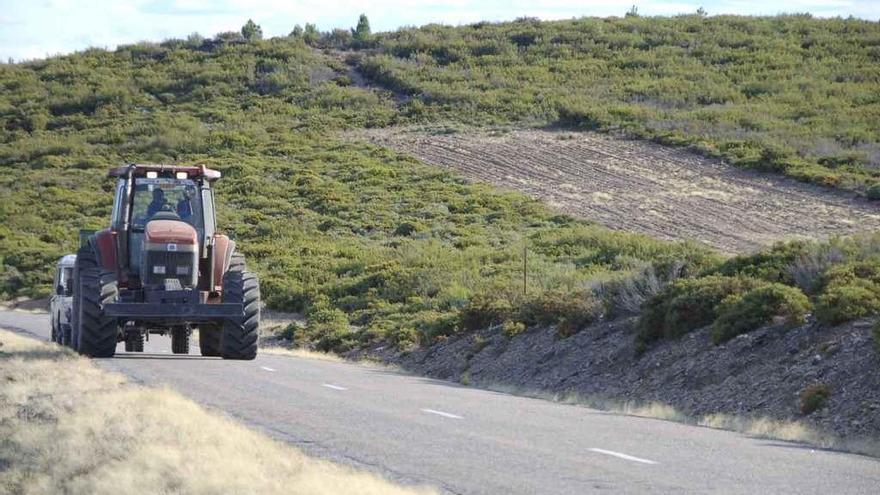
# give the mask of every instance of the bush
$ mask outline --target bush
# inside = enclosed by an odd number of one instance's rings
[[[356,342],[356,338],[352,332],[346,314],[337,308],[331,306],[326,296],[319,296],[315,302],[309,313],[307,323],[303,333],[309,342],[314,342],[317,349],[324,352],[344,352],[351,349]]]
[[[681,279],[672,284],[663,292],[648,301],[637,324],[637,340],[644,346],[662,338],[677,338],[691,331],[710,325],[717,317],[717,307],[726,298],[735,294],[739,294],[760,284],[758,280],[745,277],[734,277],[718,275],[711,275],[706,277],[694,279]]]
[[[506,320],[503,324],[502,328],[503,332],[507,338],[512,338],[522,333],[527,329],[524,323],[518,321]]]
[[[876,285],[880,285],[880,261],[875,257],[864,260],[851,262],[834,266],[826,271],[821,278],[819,289],[821,291],[836,285],[849,285],[861,281]]]
[[[820,322],[827,325],[836,325],[848,321],[872,315],[880,314],[880,296],[877,285],[863,280],[843,285],[834,284],[818,297],[815,310],[815,315]]]
[[[848,321],[880,313],[880,265],[874,257],[866,260],[837,265],[829,269],[821,278],[821,294],[817,297],[816,310],[816,316],[823,324],[834,325]]]
[[[460,324],[462,328],[467,331],[474,331],[494,325],[498,325],[511,318],[514,312],[514,309],[510,299],[496,295],[484,294],[478,294],[472,298],[462,310],[460,316]]]
[[[610,313],[620,313],[639,314],[647,301],[657,296],[671,283],[680,278],[685,267],[682,262],[673,262],[666,277],[658,276],[656,268],[652,265],[648,265],[628,276],[599,284],[593,288],[593,292],[596,296],[604,301]]]
[[[818,287],[822,282],[823,275],[834,265],[841,263],[845,260],[845,256],[840,247],[830,243],[815,243],[806,246],[802,253],[797,256],[793,263],[789,266],[788,271],[792,278],[793,282],[807,294],[814,294]]]
[[[795,241],[786,243],[777,243],[772,248],[752,254],[736,256],[728,260],[716,268],[712,269],[708,274],[715,273],[731,276],[739,275],[752,277],[764,280],[768,282],[776,282],[791,285],[795,283],[791,267],[800,258],[810,251],[812,244],[807,241]]]
[[[713,325],[713,332],[712,339],[714,343],[719,344],[741,334],[754,330],[770,323],[780,317],[788,325],[795,325],[803,322],[806,314],[810,311],[811,307],[809,300],[799,289],[775,283],[760,286],[750,290],[741,295],[732,295],[726,298],[718,307],[718,317]]]
[[[800,410],[803,415],[807,415],[823,407],[826,403],[831,394],[830,388],[826,385],[822,383],[816,383],[805,388],[800,394]]]
[[[293,342],[296,338],[298,333],[299,328],[296,323],[290,323],[280,332],[279,337],[286,340]]]
[[[525,303],[520,312],[520,320],[528,326],[557,324],[557,334],[561,337],[568,337],[578,332],[601,316],[602,305],[591,293],[582,291],[574,292],[548,291]]]

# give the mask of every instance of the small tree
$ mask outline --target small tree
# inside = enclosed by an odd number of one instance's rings
[[[361,14],[358,21],[356,28],[352,29],[352,36],[355,42],[364,42],[368,40],[371,36],[371,30],[368,18],[365,14]]]
[[[629,11],[625,14],[625,17],[639,17],[638,8],[636,5],[632,5],[632,6]]]
[[[696,15],[700,17],[704,17],[708,16],[708,12],[701,6],[701,8],[700,6],[696,12]]]
[[[310,45],[316,44],[320,38],[320,34],[317,29],[315,25],[310,23],[306,23],[303,34],[303,38],[306,43]]]
[[[245,39],[249,41],[261,40],[263,35],[261,27],[257,24],[251,19],[248,20],[242,28],[241,31],[242,35]]]
[[[197,48],[201,46],[204,42],[204,38],[197,32],[192,32],[187,38],[186,43],[188,47],[193,48]]]
[[[302,38],[303,36],[304,31],[302,27],[301,26],[297,24],[293,29],[289,35],[289,37],[294,38]]]

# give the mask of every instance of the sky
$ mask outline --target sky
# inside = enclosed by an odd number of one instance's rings
[[[238,31],[249,17],[260,24],[266,37],[287,35],[296,24],[314,23],[322,30],[355,26],[359,13],[367,14],[374,32],[430,23],[467,24],[483,20],[497,21],[529,16],[547,20],[589,16],[622,16],[634,3],[641,15],[671,15],[694,12],[701,6],[711,15],[722,14],[767,15],[808,12],[818,17],[851,16],[873,20],[880,20],[880,0],[766,0],[762,1],[730,0],[609,1],[605,0],[424,0],[418,1],[388,0],[355,1],[351,0],[101,0],[0,0],[0,60],[28,60],[95,47],[112,48],[120,44],[181,38],[195,32],[207,37],[223,31]]]

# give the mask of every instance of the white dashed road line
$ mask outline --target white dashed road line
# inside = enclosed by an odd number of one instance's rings
[[[274,369],[269,367],[263,366],[261,366],[261,370],[262,369],[266,371],[272,372],[277,371]]]
[[[423,408],[421,411],[426,413],[433,414],[453,419],[465,419],[461,416],[436,410]]]
[[[590,451],[607,455],[612,456],[631,461],[636,462],[647,464],[658,464],[656,461],[640,458],[621,453],[603,449],[597,448],[589,448]]]
[[[329,388],[334,390],[343,391],[347,390],[347,388],[331,384],[322,384],[323,387]]]

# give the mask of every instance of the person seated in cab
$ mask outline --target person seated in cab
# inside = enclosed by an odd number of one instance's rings
[[[152,191],[153,199],[149,204],[147,208],[147,216],[148,218],[165,209],[167,203],[164,192],[161,188],[157,187]]]
[[[181,220],[191,223],[193,212],[192,200],[195,195],[195,188],[188,185],[184,191],[183,196],[177,205],[177,213]]]

